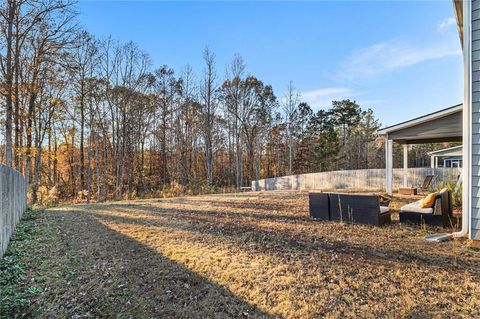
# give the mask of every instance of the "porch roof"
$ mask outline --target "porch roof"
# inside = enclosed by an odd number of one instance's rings
[[[462,156],[463,154],[463,146],[461,145],[459,146],[457,146],[443,149],[435,151],[430,152],[427,154],[433,156],[437,157],[454,156]]]
[[[447,108],[397,124],[378,130],[379,135],[383,135],[388,139],[400,144],[418,144],[444,142],[456,142],[462,141],[462,114],[463,104],[460,104]]]

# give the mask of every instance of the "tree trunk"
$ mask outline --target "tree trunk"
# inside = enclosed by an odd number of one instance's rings
[[[13,59],[12,55],[13,45],[13,28],[16,4],[16,1],[12,0],[13,1],[7,1],[8,5],[7,37],[6,38],[7,46],[6,59],[5,63],[6,67],[5,81],[6,97],[6,117],[5,136],[6,142],[5,146],[6,158],[6,165],[12,167],[12,133],[13,103],[12,105],[13,97]]]
[[[100,201],[101,191],[101,190],[100,167],[98,166],[100,165],[99,160],[99,145],[100,143],[99,138],[99,134],[95,134],[93,135],[94,139],[95,150],[94,154],[95,170],[95,173],[97,190],[96,193],[96,201],[98,202]]]
[[[57,138],[55,134],[54,135],[54,151],[53,170],[53,176],[54,186],[57,187],[58,183],[58,153],[57,155],[58,149]]]
[[[32,204],[33,204],[37,203],[38,199],[37,194],[38,196],[38,191],[40,183],[41,171],[41,165],[42,147],[37,145],[36,148],[36,153],[34,165],[34,179],[32,187]]]
[[[31,159],[32,153],[31,155],[32,142],[33,118],[35,109],[35,105],[36,95],[34,91],[33,93],[34,88],[33,87],[30,94],[28,110],[27,126],[26,131],[26,143],[25,174],[25,178],[28,184],[31,182],[30,174],[31,170]]]
[[[102,161],[103,167],[102,173],[103,177],[103,189],[101,199],[101,201],[106,201],[108,196],[108,149],[107,142],[108,144],[106,132],[104,132],[103,135],[103,151],[102,153],[103,157]]]
[[[85,118],[85,105],[84,100],[85,102],[84,91],[84,85],[83,80],[82,78],[80,85],[81,86],[80,91],[80,150],[79,148],[80,156],[80,181],[81,191],[85,190],[85,169],[84,148],[84,140]]]
[[[19,58],[20,50],[18,42],[18,38],[16,42],[15,57],[15,68],[14,66],[15,71],[14,90],[15,90],[14,94],[15,98],[14,117],[15,133],[15,137],[14,158],[15,166],[19,171],[23,172],[21,158],[19,150],[21,150],[23,146],[22,133],[21,122],[24,122],[20,118],[20,94],[19,90],[20,72],[20,67]]]
[[[207,137],[205,143],[205,156],[206,170],[207,184],[209,185],[213,185],[213,157],[212,150],[211,133],[207,133]]]
[[[90,203],[91,198],[92,184],[91,164],[92,156],[92,134],[94,134],[94,132],[91,132],[90,134],[89,141],[87,157],[87,203]]]

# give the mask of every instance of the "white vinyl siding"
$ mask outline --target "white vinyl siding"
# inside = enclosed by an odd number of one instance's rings
[[[480,0],[473,0],[471,8],[472,8],[472,25],[471,36],[472,43],[471,47],[472,69],[472,114],[471,118],[472,122],[472,133],[471,137],[472,149],[471,178],[471,238],[473,239],[480,240]]]

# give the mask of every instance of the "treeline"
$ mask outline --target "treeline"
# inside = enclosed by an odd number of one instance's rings
[[[233,57],[231,64],[220,70],[215,61],[215,54],[207,48],[203,53],[203,69],[196,73],[189,65],[177,72],[165,65],[155,69],[148,54],[133,43],[121,43],[111,38],[99,39],[77,26],[75,4],[64,0],[10,0],[2,3],[0,24],[1,84],[4,145],[1,149],[1,161],[23,172],[30,184],[32,202],[42,201],[46,195],[67,200],[80,199],[101,201],[116,199],[166,195],[170,192],[186,192],[195,193],[216,191],[218,187],[237,188],[250,185],[251,180],[282,175],[339,169],[377,168],[384,166],[383,140],[377,138],[376,131],[380,126],[371,109],[363,109],[351,100],[333,101],[331,105],[315,113],[290,82],[284,95],[277,96],[271,86],[248,72],[241,56]]]

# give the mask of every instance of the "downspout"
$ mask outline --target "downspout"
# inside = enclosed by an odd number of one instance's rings
[[[463,1],[463,46],[464,68],[464,90],[463,113],[463,130],[462,134],[463,152],[463,159],[462,178],[463,182],[462,187],[462,228],[460,231],[452,233],[452,237],[464,237],[468,235],[469,231],[471,208],[471,189],[470,185],[471,181],[471,160],[472,156],[471,149],[471,111],[472,113],[471,89],[472,84],[471,71],[471,1]]]

